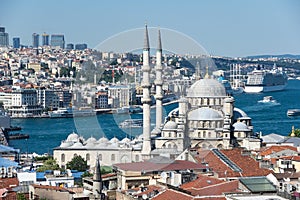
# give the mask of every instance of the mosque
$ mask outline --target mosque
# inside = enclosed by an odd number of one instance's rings
[[[186,96],[179,99],[178,107],[169,113],[167,117],[168,121],[164,122],[162,112],[162,87],[163,83],[162,76],[162,48],[160,31],[158,31],[158,47],[156,53],[156,67],[155,65],[156,79],[154,82],[156,90],[155,98],[156,100],[156,117],[155,128],[151,132],[150,119],[150,105],[151,101],[150,92],[151,85],[150,80],[150,51],[147,25],[145,29],[143,55],[143,67],[142,65],[143,77],[142,81],[143,95],[142,99],[143,107],[143,134],[132,140],[125,138],[120,141],[115,137],[109,140],[104,137],[98,140],[93,137],[85,139],[74,133],[70,134],[65,141],[62,141],[61,146],[54,148],[54,157],[57,161],[60,167],[65,168],[66,164],[71,161],[74,156],[79,155],[85,159],[90,167],[94,167],[95,160],[99,159],[103,165],[111,166],[116,163],[138,162],[158,156],[165,156],[174,159],[184,152],[187,149],[195,148],[208,149],[214,148],[223,149],[228,149],[238,147],[242,147],[249,150],[260,148],[261,141],[253,132],[253,127],[251,123],[251,119],[245,112],[238,108],[234,107],[235,100],[232,96],[228,96],[223,85],[216,80],[210,77],[207,72],[204,78],[196,81],[188,90]]]

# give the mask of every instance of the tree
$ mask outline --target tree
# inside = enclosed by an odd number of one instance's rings
[[[56,160],[51,157],[51,158],[48,159],[43,162],[43,166],[40,167],[36,170],[39,172],[43,172],[47,170],[58,170],[60,169],[58,163],[57,165]]]
[[[82,171],[86,171],[88,168],[87,161],[85,161],[80,155],[78,156],[73,157],[73,159],[69,162],[68,162],[66,166],[67,166],[67,169]]]

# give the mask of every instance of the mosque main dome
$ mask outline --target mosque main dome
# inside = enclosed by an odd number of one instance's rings
[[[187,95],[187,97],[211,97],[226,96],[226,92],[225,88],[221,83],[214,79],[206,78],[196,81],[189,89]]]

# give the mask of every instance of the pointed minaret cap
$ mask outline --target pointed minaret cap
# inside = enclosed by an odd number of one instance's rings
[[[144,41],[144,49],[142,50],[150,50],[149,44],[149,40],[148,33],[147,24],[145,24],[145,28]]]
[[[101,169],[100,162],[98,156],[97,157],[96,163],[93,179],[95,181],[101,181]]]
[[[162,51],[161,37],[160,28],[158,28],[158,42],[157,51]]]

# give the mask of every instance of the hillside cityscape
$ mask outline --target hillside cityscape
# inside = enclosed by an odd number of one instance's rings
[[[140,52],[103,52],[89,47],[84,42],[76,44],[66,43],[64,34],[32,33],[32,44],[21,44],[22,38],[16,37],[10,38],[4,27],[0,27],[0,104],[1,108],[0,163],[1,199],[75,199],[79,200],[98,199],[151,199],[155,200],[180,198],[185,199],[300,199],[300,159],[299,154],[300,130],[293,128],[288,136],[273,134],[263,135],[254,132],[251,118],[240,108],[235,107],[235,95],[254,91],[246,89],[252,85],[250,77],[256,72],[277,76],[270,86],[284,85],[281,90],[287,85],[287,80],[300,80],[300,56],[288,54],[282,55],[250,55],[246,57],[231,57],[216,55],[182,55],[164,52],[164,41],[159,28],[157,32],[157,49],[150,48],[147,25],[145,25],[143,47]],[[109,138],[85,138],[73,130],[53,151],[53,155],[45,153],[41,155],[22,152],[18,149],[10,146],[9,141],[15,139],[24,139],[25,143],[31,134],[13,134],[12,130],[23,128],[11,126],[11,121],[18,119],[64,118],[87,117],[101,115],[118,115],[142,113],[143,118],[126,121],[120,124],[121,128],[141,128],[142,132],[135,138],[124,137],[121,141],[117,137]],[[176,102],[179,106],[163,118],[162,107]],[[150,110],[155,109],[155,128],[151,129]],[[275,100],[268,96],[263,103],[274,103]],[[276,85],[280,73],[283,82]],[[291,115],[300,115],[300,111],[294,111]],[[264,78],[255,78],[256,83]]]

